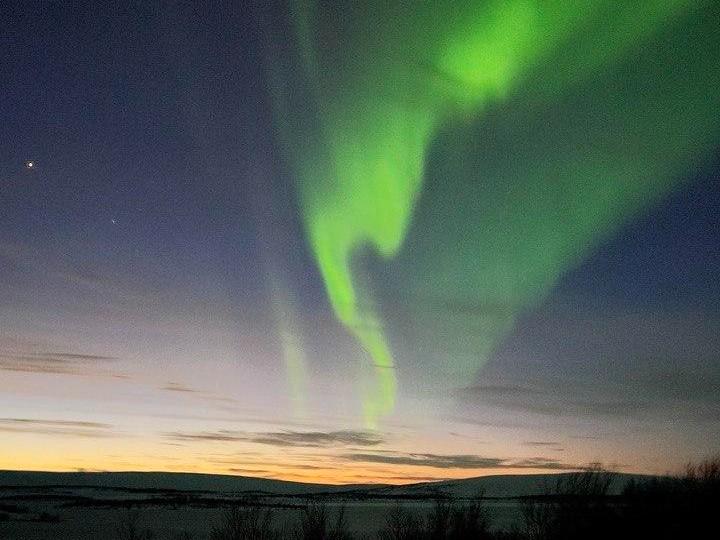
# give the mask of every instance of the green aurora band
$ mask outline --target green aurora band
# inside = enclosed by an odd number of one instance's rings
[[[307,2],[294,2],[287,10],[296,38],[278,35],[270,42],[268,69],[279,141],[293,172],[307,237],[337,318],[358,341],[372,361],[362,386],[364,417],[369,428],[394,407],[400,370],[394,350],[404,350],[408,365],[420,365],[435,391],[468,381],[482,365],[522,311],[540,301],[563,274],[612,231],[670,190],[711,151],[718,129],[718,98],[712,87],[720,83],[716,61],[718,12],[713,3],[661,0],[644,2],[519,0],[451,2]],[[370,280],[375,273],[358,267],[360,253],[375,253],[384,261],[387,291]]]

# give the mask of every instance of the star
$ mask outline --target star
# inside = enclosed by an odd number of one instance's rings
[[[27,169],[31,169],[35,168],[35,162],[31,160],[29,160],[25,162],[25,166]]]

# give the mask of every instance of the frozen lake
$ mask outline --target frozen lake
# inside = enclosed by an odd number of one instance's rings
[[[70,538],[79,540],[118,537],[118,530],[129,519],[129,512],[136,512],[139,529],[151,531],[156,539],[173,540],[188,538],[206,540],[213,525],[220,523],[223,511],[221,507],[203,507],[195,503],[186,504],[169,501],[165,503],[149,504],[140,496],[132,497],[142,505],[131,510],[111,505],[100,506],[72,503],[67,499],[56,499],[37,493],[31,498],[26,494],[18,498],[9,498],[7,493],[1,504],[16,507],[16,512],[4,512],[6,519],[0,522],[0,538],[4,540],[44,540]],[[428,513],[435,502],[427,500],[368,500],[360,501],[323,499],[332,519],[343,506],[348,529],[360,538],[365,534],[372,535],[382,529],[390,513],[399,505],[411,512],[419,515]],[[507,530],[520,523],[522,515],[519,503],[514,500],[486,500],[484,503],[493,528]],[[273,508],[275,527],[290,530],[299,522],[303,498],[283,497],[263,501],[277,506]],[[102,497],[104,501],[113,500],[104,493]],[[76,494],[67,490],[63,490],[69,495]],[[122,501],[116,494],[115,502]]]

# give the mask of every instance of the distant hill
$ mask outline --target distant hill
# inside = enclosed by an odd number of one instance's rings
[[[147,472],[61,472],[0,471],[0,487],[19,486],[27,487],[74,486],[125,489],[195,491],[243,493],[256,492],[280,495],[308,495],[326,493],[350,493],[366,496],[391,497],[428,497],[439,493],[456,497],[470,497],[482,494],[486,497],[512,497],[541,495],[554,486],[558,478],[568,474],[502,475],[404,485],[327,485],[228,475],[187,473]],[[640,480],[651,478],[647,476],[619,473],[612,473],[611,493],[619,493],[631,479]]]
[[[148,490],[206,491],[213,492],[261,492],[288,495],[308,494],[349,489],[362,489],[369,486],[336,486],[239,476],[193,473],[143,472],[46,472],[24,471],[0,471],[0,487],[15,486],[31,487],[70,486]]]
[[[438,493],[455,497],[473,497],[481,494],[486,497],[517,497],[542,495],[553,489],[559,479],[567,476],[572,473],[557,473],[553,474],[495,475],[456,480],[433,482],[427,482],[402,486],[387,486],[375,488],[370,491],[391,496],[428,496]],[[611,473],[610,494],[619,494],[630,480],[642,481],[650,479],[650,476],[621,473]]]

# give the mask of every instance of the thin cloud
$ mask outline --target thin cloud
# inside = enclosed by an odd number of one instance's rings
[[[380,476],[377,478],[373,478],[374,483],[386,481],[396,481],[419,482],[438,482],[442,481],[451,480],[452,478],[429,476],[407,476],[400,475],[396,476]]]
[[[110,424],[94,422],[84,421],[49,420],[41,419],[13,418],[0,418],[0,425],[34,425],[55,426],[98,429],[108,429],[112,427]]]
[[[547,448],[556,451],[561,452],[565,450],[560,443],[553,441],[524,441],[521,445],[526,446],[540,448]]]
[[[566,383],[560,392],[556,389],[528,387],[519,385],[479,385],[460,389],[459,394],[466,402],[494,406],[510,410],[546,416],[561,417],[569,416],[582,417],[614,417],[623,418],[631,416],[641,416],[650,412],[651,404],[646,401],[603,395],[578,383]]]
[[[345,460],[355,462],[418,466],[442,469],[542,469],[555,470],[574,470],[579,468],[575,465],[567,464],[554,459],[542,457],[527,458],[520,460],[512,460],[501,458],[462,454],[454,455],[446,455],[422,453],[396,453],[392,454],[386,453],[362,453],[346,454],[340,457]]]
[[[245,436],[237,434],[238,432],[227,430],[220,430],[213,432],[199,432],[195,433],[173,432],[165,433],[164,436],[169,439],[177,441],[184,441],[188,442],[199,441],[230,442],[234,442],[248,440]]]
[[[496,385],[477,385],[460,389],[461,394],[467,397],[498,397],[536,395],[546,395],[546,391],[519,385],[511,384],[503,385],[500,384]]]
[[[103,364],[117,360],[117,357],[101,355],[76,353],[60,351],[22,352],[15,351],[0,350],[0,371],[49,374],[82,375],[115,375],[107,373],[104,368],[98,368],[98,364]]]
[[[562,306],[542,313],[542,317],[521,324],[505,344],[494,353],[493,361],[487,364],[477,385],[459,390],[458,395],[470,413],[484,411],[489,407],[521,412],[520,416],[539,415],[556,418],[563,422],[568,418],[642,422],[644,426],[662,430],[665,421],[715,423],[720,414],[720,366],[718,362],[720,319],[695,310],[663,311],[651,314],[590,308],[586,313],[568,312]]]
[[[320,431],[306,432],[289,431],[265,433],[251,439],[252,442],[263,444],[268,444],[278,446],[329,446],[344,445],[375,446],[384,442],[382,437],[375,433],[364,431],[341,430],[337,431],[325,432]]]
[[[0,432],[9,433],[26,433],[58,436],[82,437],[97,438],[113,436],[112,425],[103,423],[83,421],[17,418],[0,418]]]
[[[0,359],[7,360],[34,362],[57,363],[65,363],[97,361],[113,361],[118,359],[117,357],[98,355],[61,352],[22,352],[0,351]]]
[[[584,468],[575,465],[564,463],[554,459],[541,457],[535,457],[512,462],[507,465],[508,468],[525,469],[563,470],[576,470]]]
[[[384,442],[383,438],[376,433],[365,431],[342,430],[326,432],[318,431],[287,431],[252,433],[229,430],[219,430],[212,432],[171,432],[164,435],[168,439],[180,441],[246,442],[281,447],[326,447],[354,445],[363,447],[376,446]]]
[[[170,382],[161,387],[161,391],[162,390],[173,392],[190,393],[196,393],[198,391],[178,383]]]
[[[448,455],[426,454],[398,454],[392,455],[382,454],[359,453],[355,454],[347,454],[342,457],[349,461],[377,463],[400,465],[409,465],[448,469],[480,469],[497,468],[503,465],[503,460],[496,458],[489,458],[472,455]]]
[[[526,446],[545,447],[559,446],[559,443],[551,441],[524,441],[522,444]]]
[[[262,475],[273,474],[275,472],[264,469],[249,469],[232,467],[226,470],[230,472],[246,475],[244,474],[254,475],[258,474]]]
[[[87,361],[110,361],[117,360],[117,357],[109,356],[96,355],[59,352],[44,352],[34,355],[44,358],[54,358],[59,360],[70,361],[80,360]]]
[[[77,375],[85,375],[86,373],[79,369],[70,367],[60,366],[56,367],[44,365],[25,364],[13,363],[8,363],[0,361],[0,370],[10,372],[29,373],[52,374]]]

